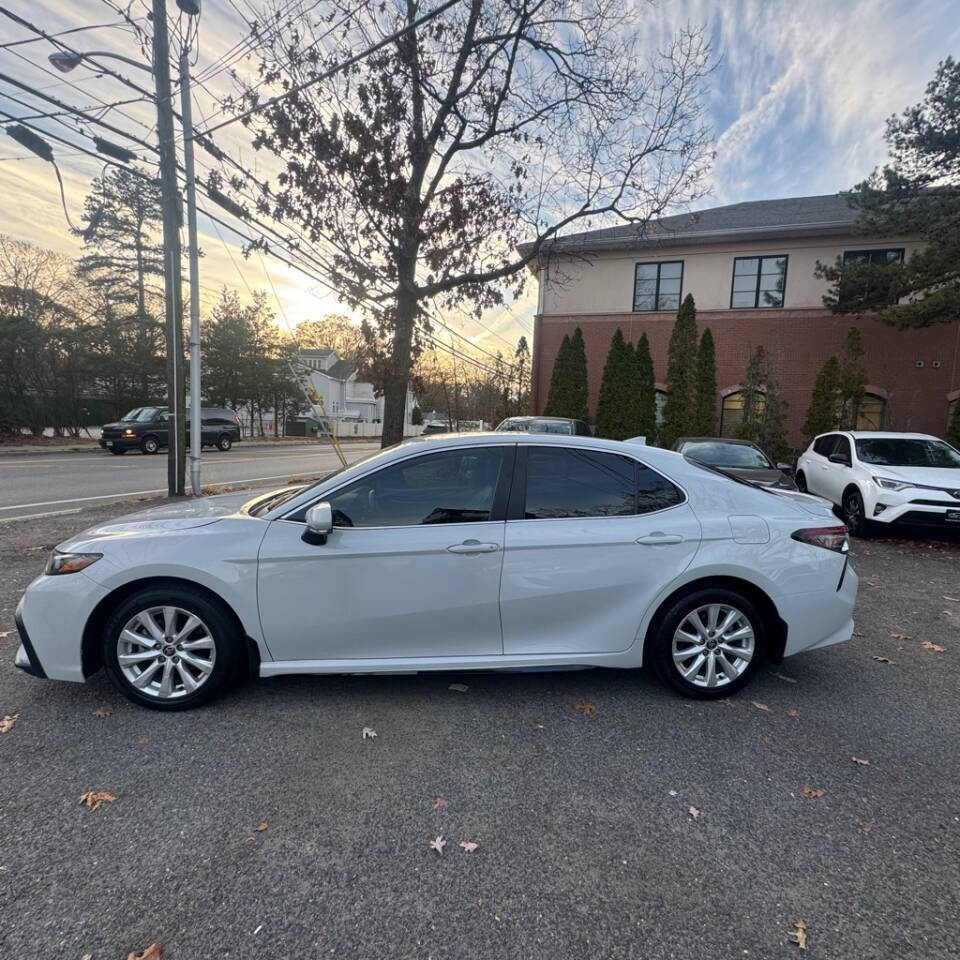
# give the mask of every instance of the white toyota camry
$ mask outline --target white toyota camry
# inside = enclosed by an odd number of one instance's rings
[[[198,706],[244,674],[340,673],[593,666],[635,668],[648,664],[680,693],[699,698],[726,696],[743,686],[764,662],[849,639],[858,580],[848,562],[846,530],[817,497],[754,487],[662,449],[578,436],[496,433],[445,436],[409,441],[370,457],[312,486],[286,488],[257,496],[227,495],[163,506],[92,528],[58,546],[19,604],[16,615],[21,641],[15,664],[37,677],[81,682],[102,667],[124,695],[144,706],[168,710]]]

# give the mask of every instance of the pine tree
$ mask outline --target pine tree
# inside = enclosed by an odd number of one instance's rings
[[[414,407],[411,413],[411,424],[415,426],[423,425],[423,415],[419,406],[414,406]]]
[[[836,429],[838,421],[838,395],[839,391],[838,370],[838,361],[836,356],[831,356],[825,363],[816,377],[809,406],[803,428],[804,441],[807,445],[818,435]]]
[[[695,303],[692,295],[688,294],[679,309],[668,348],[668,364],[666,382],[667,396],[660,436],[661,446],[670,447],[678,437],[696,434],[696,390],[698,346]]]
[[[740,438],[757,442],[761,430],[762,417],[766,399],[764,393],[767,375],[767,360],[765,351],[762,345],[756,348],[749,360],[741,391],[743,405],[741,422],[738,432]]]
[[[756,441],[774,462],[787,460],[790,456],[791,450],[786,438],[785,419],[787,404],[782,397],[779,380],[772,360],[768,359],[764,375],[765,385],[765,397]]]
[[[946,436],[946,441],[956,448],[960,449],[960,398],[953,401]]]
[[[842,349],[838,357],[838,399],[840,411],[841,429],[855,429],[859,408],[864,396],[867,379],[867,373],[862,361],[863,353],[860,331],[855,327],[850,327]]]
[[[569,373],[570,337],[565,334],[562,340],[554,361],[546,404],[543,411],[545,416],[559,416],[558,410],[565,406],[565,392],[567,388]]]
[[[585,347],[581,327],[576,327],[570,342],[570,354],[569,411],[558,415],[586,421],[588,417],[588,377]]]
[[[702,436],[715,436],[717,427],[716,412],[717,380],[715,354],[715,347],[711,331],[707,327],[701,337],[698,351],[697,364],[696,407],[696,434]]]
[[[638,399],[635,387],[635,356],[632,346],[623,339],[622,331],[618,328],[612,338],[604,368],[596,413],[596,432],[598,436],[610,439],[623,440],[634,435],[633,430],[637,420]]]
[[[637,342],[635,353],[635,386],[637,418],[630,436],[645,436],[649,444],[653,443],[656,433],[656,405],[654,369],[647,335],[643,332]]]

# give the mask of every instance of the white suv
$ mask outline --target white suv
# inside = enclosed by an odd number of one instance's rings
[[[936,437],[921,434],[868,431],[838,431],[818,436],[798,460],[796,480],[799,489],[825,498],[835,505],[852,533],[859,536],[867,535],[880,524],[889,525],[897,523],[960,528],[960,452]]]

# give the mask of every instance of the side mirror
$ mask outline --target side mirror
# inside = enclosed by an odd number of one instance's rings
[[[829,460],[830,462],[850,466],[850,461],[847,455],[840,453],[835,453],[830,455]]]
[[[793,467],[790,463],[782,462],[778,462],[777,465],[777,469],[786,474],[789,475],[793,473]]]
[[[333,530],[332,509],[329,502],[323,502],[312,507],[306,513],[306,526],[301,536],[303,542],[313,545],[322,545],[326,543],[328,535]]]

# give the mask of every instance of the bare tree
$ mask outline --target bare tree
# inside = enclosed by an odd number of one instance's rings
[[[422,344],[416,333],[429,330],[431,312],[467,302],[476,315],[519,294],[526,280],[526,265],[538,259],[565,228],[600,221],[642,222],[699,196],[712,153],[701,110],[701,84],[710,67],[708,46],[700,30],[685,29],[658,50],[650,48],[643,11],[619,0],[464,0],[343,71],[267,106],[247,121],[255,130],[254,146],[279,156],[283,168],[273,188],[260,194],[259,210],[297,228],[300,250],[323,264],[343,302],[363,311],[381,337],[389,337],[389,358],[384,367],[384,446],[402,437],[405,394],[413,360]],[[256,31],[263,83],[287,91],[415,23],[440,3],[398,0],[357,5],[353,0],[288,3],[264,3],[263,29]],[[241,102],[249,107],[261,93],[253,89]]]

